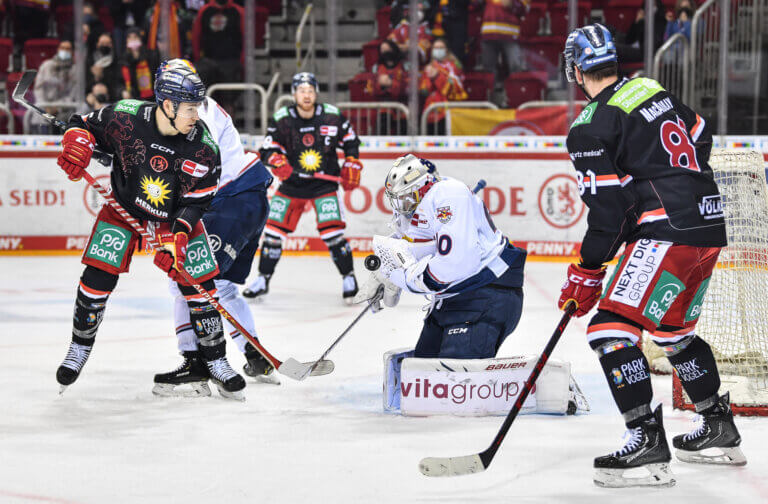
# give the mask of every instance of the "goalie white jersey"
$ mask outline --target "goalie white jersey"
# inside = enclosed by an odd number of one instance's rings
[[[413,243],[412,251],[417,260],[431,254],[420,277],[429,291],[451,294],[462,292],[493,283],[510,287],[522,287],[525,251],[512,246],[502,232],[496,228],[482,201],[472,193],[468,187],[457,180],[444,177],[430,188],[418,205],[411,217],[395,213],[394,223],[395,231],[394,237],[401,238]],[[414,286],[409,285],[409,290],[418,291]]]

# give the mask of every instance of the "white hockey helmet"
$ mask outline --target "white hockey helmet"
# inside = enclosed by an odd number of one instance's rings
[[[385,193],[393,209],[397,212],[403,214],[412,214],[418,204],[432,185],[441,179],[434,164],[428,160],[419,158],[412,154],[408,154],[397,159],[388,173],[385,180]]]

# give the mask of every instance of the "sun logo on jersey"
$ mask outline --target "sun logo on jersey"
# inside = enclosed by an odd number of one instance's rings
[[[165,200],[169,198],[170,191],[168,183],[164,182],[160,177],[156,178],[144,176],[140,183],[141,188],[147,200],[155,206],[158,207],[165,205]]]
[[[315,149],[310,149],[305,151],[300,155],[299,162],[303,169],[310,172],[314,172],[318,170],[321,164],[321,156]]]

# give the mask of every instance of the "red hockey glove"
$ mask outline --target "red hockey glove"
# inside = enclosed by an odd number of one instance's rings
[[[56,161],[67,174],[70,180],[75,181],[79,180],[88,166],[94,150],[95,138],[89,131],[81,128],[70,128],[65,133],[62,139],[63,150]]]
[[[348,156],[343,164],[341,172],[341,184],[345,191],[349,191],[358,187],[360,183],[361,172],[363,168],[362,163],[356,158]]]
[[[272,167],[272,173],[281,180],[285,180],[291,176],[293,169],[289,163],[287,158],[284,154],[278,153],[273,153],[266,163]]]
[[[601,294],[602,288],[602,280],[605,275],[606,270],[605,266],[594,270],[587,269],[575,264],[571,264],[568,269],[567,274],[567,279],[561,290],[561,294],[557,304],[560,309],[564,309],[569,301],[574,301],[577,306],[574,316],[579,317],[586,315],[594,306],[597,302]]]
[[[166,249],[162,249],[156,252],[154,259],[154,264],[159,268],[168,274],[171,279],[175,281],[184,283],[179,273],[183,268],[184,263],[186,259],[188,239],[188,235],[183,232],[178,232],[174,234],[173,245],[173,251]]]

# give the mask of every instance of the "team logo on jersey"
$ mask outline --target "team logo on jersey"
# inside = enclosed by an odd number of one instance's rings
[[[302,144],[303,142],[304,146],[309,147],[313,145],[315,141],[314,137],[312,134],[308,133],[302,136]]]
[[[164,205],[170,194],[169,184],[159,178],[144,176],[140,182],[140,186],[147,200],[156,207],[160,207]]]
[[[436,217],[438,221],[444,224],[448,223],[452,217],[452,212],[449,206],[446,206],[437,208]]]
[[[213,252],[217,252],[220,249],[221,245],[221,240],[219,236],[214,234],[210,234],[208,238],[209,238],[210,247]]]
[[[299,158],[299,162],[302,168],[307,171],[313,172],[318,170],[321,164],[322,157],[315,149],[310,149],[303,152],[302,153]]]
[[[149,163],[151,168],[156,172],[161,172],[165,171],[168,167],[168,162],[163,156],[157,155],[151,158]]]
[[[323,136],[333,136],[337,135],[338,131],[338,130],[337,126],[326,125],[322,125],[320,128],[320,134]]]
[[[207,166],[196,163],[190,160],[185,160],[181,168],[183,172],[193,177],[199,178],[204,176],[208,173],[209,169]]]

